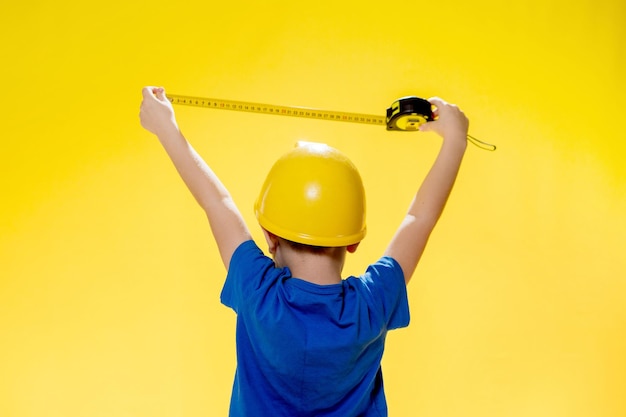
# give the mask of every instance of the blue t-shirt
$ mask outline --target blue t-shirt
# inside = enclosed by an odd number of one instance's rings
[[[230,416],[315,417],[387,416],[387,408],[380,367],[387,330],[408,326],[409,312],[405,281],[400,265],[392,258],[384,257],[369,267],[361,277],[350,277],[337,284],[319,285],[292,277],[289,268],[279,268],[250,240],[240,245],[233,255],[224,287],[221,294],[221,301],[237,313],[236,341],[237,345],[237,366],[231,400]]]

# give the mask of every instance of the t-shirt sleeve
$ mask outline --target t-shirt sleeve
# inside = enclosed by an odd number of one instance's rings
[[[248,240],[240,245],[234,252],[230,262],[225,282],[221,292],[220,299],[223,305],[231,308],[237,313],[240,308],[253,293],[263,285],[265,279],[268,275],[268,271],[274,268],[274,262],[262,252],[253,240]]]
[[[397,261],[389,257],[383,257],[377,262],[369,266],[366,272],[360,278],[370,294],[387,324],[387,329],[393,329],[408,326],[410,319],[407,291],[403,272]]]

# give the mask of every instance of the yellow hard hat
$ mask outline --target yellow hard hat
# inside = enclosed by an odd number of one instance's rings
[[[268,231],[284,239],[312,246],[333,247],[346,246],[360,242],[366,234],[365,215],[365,193],[361,178],[355,166],[347,157],[337,150],[325,144],[299,141],[296,147],[281,157],[270,170],[255,205],[255,214],[261,226]]]

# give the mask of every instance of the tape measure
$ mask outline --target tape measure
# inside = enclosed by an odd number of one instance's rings
[[[431,103],[426,100],[413,96],[404,97],[397,100],[387,109],[386,117],[368,114],[333,111],[302,107],[276,105],[250,102],[176,95],[167,93],[167,97],[172,104],[256,113],[287,116],[325,120],[386,126],[388,131],[417,131],[422,124],[433,120],[432,108]],[[496,149],[495,145],[488,144],[468,135],[470,141],[480,148],[492,151]]]
[[[387,130],[408,131],[417,131],[421,125],[430,121],[434,120],[431,103],[424,99],[413,96],[409,96],[396,100],[387,110],[386,124]],[[468,134],[467,139],[479,148],[491,151],[495,151],[497,146],[482,141]]]
[[[372,124],[384,126],[386,122],[384,117],[375,115],[324,110],[310,108],[275,105],[259,103],[227,100],[210,98],[204,98],[167,94],[168,98],[173,104],[177,104],[218,109],[240,111],[256,113],[288,116],[306,118],[367,124]]]

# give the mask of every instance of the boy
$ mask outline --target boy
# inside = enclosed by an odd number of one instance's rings
[[[142,126],[156,135],[192,194],[206,213],[223,262],[228,271],[221,297],[222,302],[237,312],[237,367],[231,400],[230,416],[341,416],[387,416],[380,364],[387,330],[409,325],[409,314],[406,287],[424,250],[429,236],[440,216],[453,186],[465,151],[468,120],[458,108],[438,98],[432,98],[436,120],[422,125],[419,130],[436,132],[444,139],[439,154],[411,204],[406,216],[380,260],[369,266],[363,276],[341,279],[346,253],[354,252],[365,233],[365,204],[363,188],[357,170],[343,154],[325,145],[303,144],[279,159],[270,172],[255,205],[255,212],[263,231],[272,258],[266,257],[253,241],[240,213],[222,183],[186,140],[178,128],[173,109],[162,88],[144,87],[140,116]]]

